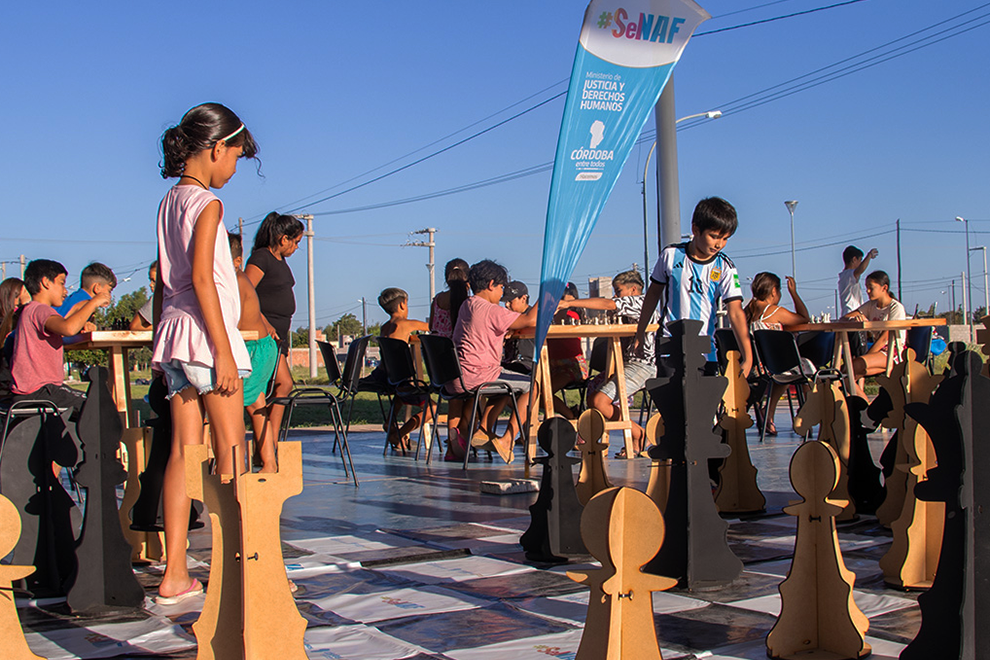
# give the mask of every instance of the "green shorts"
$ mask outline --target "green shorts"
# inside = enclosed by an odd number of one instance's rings
[[[250,340],[245,342],[250,358],[252,370],[249,376],[243,380],[244,402],[246,406],[254,403],[260,395],[266,393],[268,384],[274,372],[279,352],[277,344],[270,335],[258,340]]]

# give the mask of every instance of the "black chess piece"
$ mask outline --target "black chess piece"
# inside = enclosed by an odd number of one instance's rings
[[[529,560],[559,564],[568,560],[563,555],[575,555],[588,553],[580,536],[580,520],[583,508],[578,500],[574,482],[573,466],[581,460],[566,455],[576,444],[576,432],[573,426],[563,418],[555,417],[543,422],[538,431],[538,442],[547,455],[534,460],[544,466],[539,493],[535,502],[530,506],[531,525],[519,540]]]
[[[885,493],[881,477],[881,469],[874,463],[868,444],[868,435],[876,430],[876,426],[869,423],[873,421],[868,412],[869,405],[863,398],[853,395],[846,398],[850,422],[850,453],[848,466],[849,472],[848,491],[858,513],[873,515],[884,499]]]
[[[728,381],[724,376],[704,376],[705,356],[710,350],[710,339],[700,335],[701,321],[681,320],[668,325],[671,335],[667,344],[671,374],[648,382],[647,388],[664,421],[664,434],[654,457],[671,460],[669,495],[664,513],[666,536],[658,554],[644,569],[649,572],[678,579],[681,585],[691,589],[722,586],[735,580],[742,573],[742,562],[732,553],[727,540],[728,524],[719,516],[712,493],[712,484],[709,474],[709,459],[724,459],[730,451],[713,428],[713,420]]]
[[[83,444],[84,458],[77,471],[77,483],[86,489],[86,512],[76,554],[79,566],[67,594],[67,602],[73,613],[91,613],[140,607],[144,601],[144,588],[138,583],[131,566],[131,547],[123,535],[119,520],[116,488],[125,481],[127,474],[117,457],[124,426],[108,388],[108,372],[104,366],[90,367],[86,377],[90,384],[77,426],[79,437]]]
[[[58,415],[50,413],[27,417],[11,426],[3,448],[3,459],[0,463],[0,490],[17,507],[22,523],[22,532],[11,556],[11,564],[35,566],[36,571],[24,579],[24,586],[37,598],[65,595],[67,581],[76,571],[75,540],[81,513],[52,470],[52,463],[71,468],[78,462],[78,448],[69,431],[69,410]]]
[[[978,433],[982,436],[990,426],[990,380],[980,375],[982,361],[975,352],[956,350],[950,358],[951,372],[935,391],[928,404],[910,403],[904,409],[925,428],[935,449],[937,464],[915,488],[917,499],[930,502],[945,502],[945,519],[938,566],[931,589],[918,597],[922,620],[918,635],[901,653],[900,658],[906,660],[980,657],[976,650],[990,647],[990,631],[984,623],[990,610],[990,528],[987,511],[990,506],[990,493],[984,479],[976,478],[990,468],[990,455],[983,442],[973,442]]]

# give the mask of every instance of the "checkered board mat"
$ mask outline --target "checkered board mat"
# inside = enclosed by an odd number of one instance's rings
[[[561,566],[535,566],[525,561],[517,539],[528,524],[528,516],[486,524],[466,523],[424,530],[359,530],[350,535],[306,536],[292,518],[283,521],[287,530],[284,546],[288,576],[298,585],[297,605],[308,623],[306,646],[310,659],[391,660],[403,658],[445,660],[538,660],[575,658],[587,610],[588,590],[567,578],[565,570],[587,566],[577,562]],[[777,588],[789,569],[794,530],[793,517],[776,515],[731,523],[729,537],[732,548],[745,563],[745,571],[737,582],[723,589],[698,593],[676,590],[653,594],[656,629],[664,658],[765,659],[765,638],[781,605]],[[195,657],[195,640],[190,631],[203,601],[201,597],[170,608],[158,606],[148,599],[146,611],[127,619],[87,622],[69,618],[59,602],[19,603],[19,610],[31,649],[50,660],[69,658]],[[917,631],[921,617],[913,596],[884,587],[877,562],[889,546],[890,535],[868,520],[839,530],[846,565],[857,574],[855,601],[871,622],[868,638],[875,658],[894,658]],[[207,553],[193,551],[189,557],[193,574],[204,582],[208,579]],[[161,568],[149,567],[138,575],[153,595]]]

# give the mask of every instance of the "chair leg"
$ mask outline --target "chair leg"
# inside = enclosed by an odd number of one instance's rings
[[[351,455],[346,430],[341,437],[342,459],[346,479],[347,474],[347,465],[350,465],[351,476],[354,482],[356,488],[359,484]],[[332,403],[332,407],[336,409],[336,415],[339,424],[343,427],[343,422],[337,401],[333,398]]]
[[[473,402],[472,412],[468,429],[467,444],[463,465],[463,469],[467,470],[470,453],[473,448],[472,441],[475,425],[477,421],[478,406],[480,398],[480,392],[475,395]]]
[[[767,386],[766,403],[763,412],[763,422],[760,437],[760,443],[764,442],[769,419],[769,412],[773,389],[773,381],[771,380]]]

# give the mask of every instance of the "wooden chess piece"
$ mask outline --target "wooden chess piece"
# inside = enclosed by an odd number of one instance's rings
[[[83,444],[84,458],[76,473],[76,482],[86,489],[85,519],[76,551],[78,568],[67,594],[67,604],[74,613],[86,612],[97,613],[102,611],[141,608],[145,598],[144,589],[136,579],[131,564],[132,549],[122,533],[116,490],[125,480],[127,475],[118,457],[123,429],[123,422],[111,395],[108,384],[108,370],[101,366],[93,366],[87,371],[86,378],[90,383],[77,425],[78,435]]]
[[[126,450],[126,466],[127,474],[125,490],[119,509],[119,521],[125,538],[132,549],[131,556],[132,563],[146,563],[162,559],[164,553],[158,533],[134,530],[131,526],[130,513],[140,496],[141,488],[140,478],[142,466],[146,465],[146,448],[150,446],[152,430],[145,428],[124,428],[121,443]]]
[[[663,518],[653,502],[641,492],[630,488],[613,488],[601,492],[588,503],[581,520],[581,533],[589,550],[600,562],[602,567],[598,569],[568,571],[566,576],[591,588],[586,624],[575,660],[597,660],[631,658],[638,660],[662,660],[654,624],[651,592],[670,589],[678,582],[674,579],[645,573],[641,569],[661,546],[664,534]]]
[[[842,501],[844,508],[837,518],[838,521],[850,521],[856,519],[856,508],[849,496],[849,469],[851,432],[848,408],[839,380],[815,381],[804,404],[796,415],[794,426],[796,434],[807,436],[816,424],[820,427],[818,441],[828,443],[839,458],[839,469],[837,483],[833,494],[835,501]]]
[[[0,637],[4,650],[3,656],[7,660],[45,660],[40,656],[34,654],[27,645],[17,612],[12,585],[13,581],[22,580],[34,571],[34,566],[0,564]],[[6,556],[16,546],[21,530],[21,522],[17,509],[10,500],[0,494],[0,557]]]
[[[605,430],[605,418],[598,410],[588,409],[581,414],[578,420],[577,430],[579,436],[584,442],[577,445],[581,452],[582,458],[581,467],[576,488],[578,499],[583,507],[596,493],[611,487],[603,460],[609,449],[608,437]]]
[[[977,329],[977,343],[981,344],[981,351],[983,355],[990,356],[990,314],[981,318],[980,321],[984,327]],[[986,377],[990,377],[990,362],[984,362],[983,366],[981,370],[981,374]]]
[[[647,453],[651,460],[651,468],[646,493],[655,503],[662,514],[665,512],[669,493],[672,460],[666,456],[659,443],[659,439],[664,435],[664,425],[661,415],[655,413],[649,419],[645,428],[645,438],[650,444]]]
[[[241,535],[236,488],[232,475],[212,475],[210,469],[206,444],[184,446],[186,486],[189,497],[204,502],[211,521],[212,541],[210,572],[203,609],[193,628],[198,644],[197,660],[244,660],[243,633],[243,597],[240,565]]]
[[[671,460],[669,489],[664,514],[666,534],[658,555],[649,562],[646,570],[652,573],[677,578],[688,589],[711,588],[729,584],[742,573],[742,562],[732,553],[727,540],[728,523],[719,516],[712,494],[712,484],[708,467],[710,459],[726,458],[730,450],[713,430],[712,423],[727,383],[725,376],[703,376],[705,355],[710,352],[710,339],[700,335],[701,321],[683,320],[668,324],[671,334],[664,348],[670,356],[664,366],[673,368],[671,374],[647,381],[647,388],[664,421],[664,432],[657,449],[650,449],[651,457]]]
[[[909,475],[906,471],[897,469],[896,465],[906,465],[910,459],[908,445],[914,445],[914,438],[906,428],[912,421],[905,415],[905,405],[911,399],[910,378],[905,382],[909,375],[906,364],[902,361],[893,366],[890,375],[878,374],[876,379],[886,402],[884,408],[885,414],[879,419],[879,425],[895,432],[889,442],[893,455],[892,468],[885,478],[885,498],[875,512],[881,525],[889,528],[903,511]]]
[[[796,450],[790,464],[790,479],[793,487],[802,500],[785,507],[785,512],[798,518],[794,555],[788,577],[780,584],[781,610],[777,622],[767,637],[767,653],[770,658],[862,658],[872,651],[864,637],[870,623],[853,601],[854,574],[845,567],[840,550],[834,519],[843,509],[846,503],[828,496],[837,486],[840,470],[839,459],[831,446],[821,442],[807,442]]]
[[[931,586],[939,559],[945,513],[945,503],[920,501],[915,495],[915,487],[926,480],[928,472],[936,467],[935,449],[926,431],[914,418],[906,415],[898,434],[903,448],[904,462],[894,466],[896,470],[906,475],[901,514],[891,523],[893,538],[891,546],[880,562],[885,582],[894,586],[909,589],[926,589]],[[903,360],[885,386],[894,386],[893,377],[896,373],[903,392],[903,400],[907,403],[928,403],[942,376],[932,376],[924,366],[914,360],[914,351],[906,348]]]
[[[757,484],[757,471],[751,461],[746,438],[746,429],[753,426],[753,422],[746,409],[750,391],[749,384],[741,372],[739,351],[731,350],[726,353],[727,361],[726,373],[729,383],[723,395],[724,413],[719,422],[725,443],[731,450],[719,469],[719,485],[715,494],[715,502],[720,513],[746,513],[761,512],[765,510],[766,501]]]
[[[981,375],[982,361],[975,352],[956,349],[950,359],[951,371],[931,396],[930,403],[908,403],[904,410],[925,428],[935,449],[937,464],[915,488],[916,498],[926,502],[944,502],[945,518],[938,565],[931,588],[918,597],[922,624],[915,639],[902,651],[900,658],[908,660],[982,657],[990,646],[990,632],[986,625],[990,599],[990,558],[985,550],[990,546],[990,493],[981,476],[990,466],[990,454],[982,441],[990,422],[990,379]]]
[[[65,595],[67,583],[76,572],[76,534],[81,518],[81,513],[52,470],[52,463],[65,467],[75,467],[79,454],[78,446],[68,430],[70,410],[57,415],[50,413],[30,416],[12,425],[4,442],[3,459],[0,463],[0,481],[4,494],[14,504],[20,515],[21,532],[10,560],[13,565],[33,565],[35,569],[25,580],[26,587],[36,598]]]
[[[859,513],[874,514],[885,497],[881,468],[875,463],[869,446],[869,434],[875,431],[876,427],[869,415],[869,405],[866,400],[856,395],[846,396],[846,401],[850,422],[850,446],[849,491],[850,497]]]
[[[278,471],[274,473],[249,473],[236,477],[236,493],[240,511],[241,535],[240,559],[243,611],[244,658],[251,659],[307,660],[304,648],[304,635],[307,625],[297,608],[290,590],[282,552],[279,523],[284,500],[303,492],[301,442],[280,442],[278,449]]]

